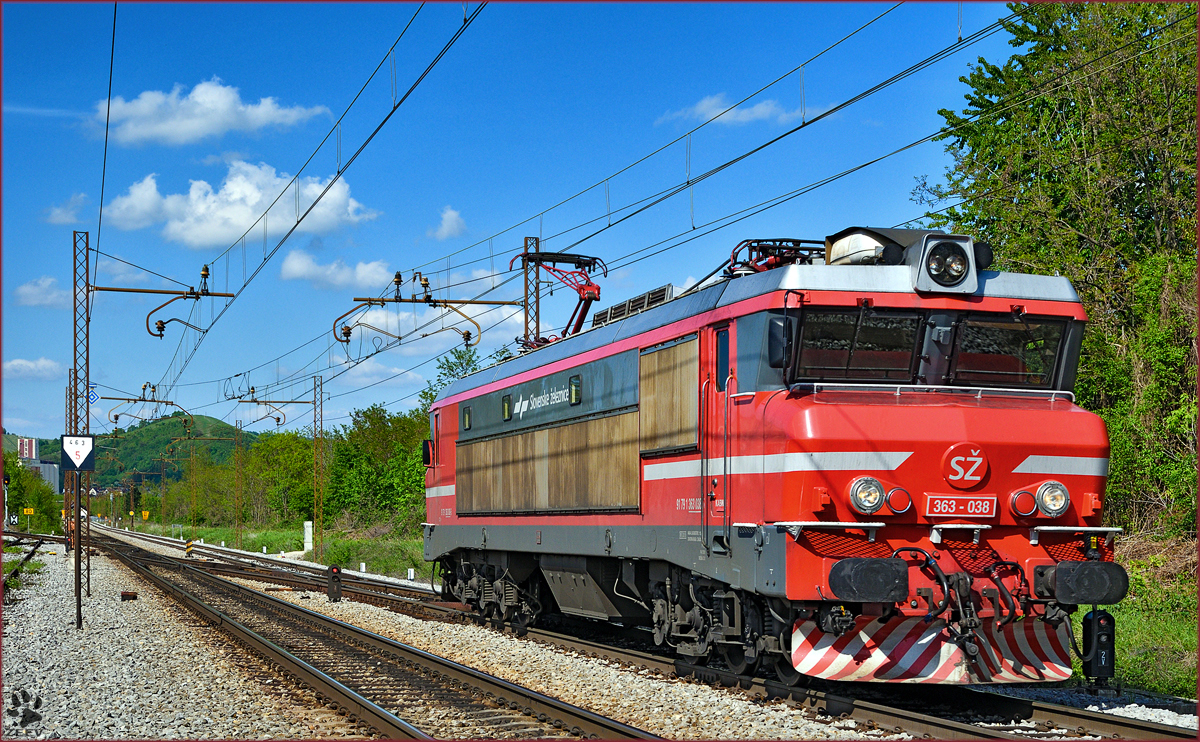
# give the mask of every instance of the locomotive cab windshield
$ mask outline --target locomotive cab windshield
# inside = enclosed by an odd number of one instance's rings
[[[768,328],[768,359],[772,368],[787,368],[787,385],[822,382],[917,384],[976,387],[1020,388],[1071,391],[1082,332],[1078,322],[1065,317],[1028,317],[1022,312],[1000,313],[924,311],[870,307],[864,303],[857,310],[838,307],[805,307],[801,311],[773,318]]]

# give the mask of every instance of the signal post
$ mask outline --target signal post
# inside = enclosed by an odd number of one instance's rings
[[[81,472],[95,471],[94,435],[63,435],[61,439],[61,464],[64,471]],[[75,488],[73,510],[74,525],[73,532],[68,535],[68,541],[73,541],[75,548],[75,588],[77,629],[83,629],[82,612],[81,550],[83,546],[81,538],[82,531],[81,516],[82,478],[77,474],[73,477]]]

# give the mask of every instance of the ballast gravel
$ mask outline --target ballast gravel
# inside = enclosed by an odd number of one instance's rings
[[[906,735],[886,735],[879,731],[863,733],[854,730],[854,721],[818,720],[809,713],[776,701],[762,701],[697,683],[663,677],[648,670],[635,671],[606,660],[496,632],[479,626],[425,621],[366,604],[347,601],[332,603],[320,592],[271,592],[270,595],[490,674],[663,737],[679,739],[912,739]],[[264,584],[246,580],[233,580],[260,591]]]
[[[759,701],[746,695],[683,680],[666,678],[648,670],[634,671],[615,663],[498,633],[478,626],[424,621],[366,604],[347,601],[330,604],[323,592],[271,591],[270,595],[496,676],[666,738],[677,739],[912,739],[907,735],[888,735],[878,730],[858,732],[852,720],[819,719],[811,712],[793,708],[779,701]],[[177,556],[179,550],[148,543],[123,534],[119,536],[151,551]],[[261,592],[264,582],[233,580]]]
[[[1023,687],[991,688],[991,690],[1042,702],[1051,703],[1178,727],[1196,729],[1200,727],[1195,700],[1175,699],[1168,701],[1163,698],[1140,693],[1134,690],[1125,690],[1115,697],[1101,697],[1087,693],[1084,689],[1068,687],[1040,688],[1025,686]]]
[[[46,566],[6,597],[15,601],[3,607],[2,682],[4,711],[0,737],[42,739],[301,739],[363,738],[356,728],[334,712],[321,707],[313,695],[295,687],[212,628],[203,623],[118,562],[102,555],[91,558],[91,597],[83,596],[83,630],[77,630],[74,591],[74,553],[68,559],[61,545],[47,545],[34,558]],[[121,601],[121,591],[137,592],[135,600]],[[23,556],[4,553],[5,561]]]

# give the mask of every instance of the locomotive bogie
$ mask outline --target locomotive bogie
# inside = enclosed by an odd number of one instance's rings
[[[1114,530],[1101,524],[1109,448],[1103,421],[1075,405],[1071,393],[1086,316],[1065,278],[984,272],[991,253],[967,238],[901,230],[873,230],[871,240],[845,243],[844,264],[816,266],[789,240],[766,241],[725,280],[615,321],[604,311],[593,328],[452,383],[432,408],[424,556],[442,564],[444,590],[491,620],[526,626],[549,612],[640,627],[685,658],[719,657],[738,673],[768,666],[786,683],[814,677],[885,682],[1024,682],[1062,679],[1071,673],[1066,617],[1078,604],[1119,602],[1129,585],[1124,570],[1111,561]]]

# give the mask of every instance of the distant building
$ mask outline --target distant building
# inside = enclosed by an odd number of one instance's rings
[[[39,474],[43,480],[47,482],[55,494],[62,494],[60,486],[61,479],[60,474],[60,465],[55,463],[27,460],[22,460],[22,466]]]

